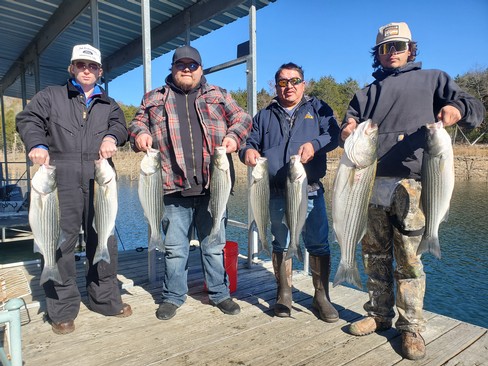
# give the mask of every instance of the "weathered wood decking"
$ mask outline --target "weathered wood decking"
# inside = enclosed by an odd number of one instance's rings
[[[189,266],[189,294],[187,302],[179,309],[175,317],[168,321],[160,321],[155,316],[161,292],[161,284],[147,285],[147,252],[120,252],[119,265],[120,280],[123,290],[123,300],[133,307],[133,316],[124,319],[107,317],[91,312],[83,304],[76,322],[76,332],[61,337],[52,333],[50,325],[43,320],[44,303],[42,290],[38,286],[40,267],[35,263],[22,266],[31,282],[32,296],[25,297],[30,318],[27,324],[27,313],[23,311],[22,341],[23,357],[25,366],[84,365],[260,365],[487,365],[488,334],[486,329],[426,311],[428,322],[427,330],[423,335],[427,343],[427,358],[417,362],[402,359],[400,352],[400,337],[395,329],[363,337],[356,337],[347,333],[347,324],[364,314],[362,306],[367,297],[366,293],[340,286],[331,289],[331,298],[340,311],[340,321],[330,324],[320,321],[311,310],[313,289],[310,277],[299,272],[294,275],[294,306],[292,318],[275,318],[270,309],[274,302],[275,284],[270,262],[256,263],[252,269],[244,268],[245,258],[240,258],[238,288],[232,295],[242,307],[238,316],[228,316],[208,304],[208,299],[204,292],[198,247],[191,255]],[[79,261],[79,286],[84,296],[83,264]]]

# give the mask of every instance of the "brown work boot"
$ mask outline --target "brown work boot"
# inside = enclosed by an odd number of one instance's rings
[[[367,316],[362,319],[354,323],[349,326],[349,332],[354,335],[358,336],[362,336],[370,334],[376,331],[381,331],[386,330],[391,328],[392,324],[391,320],[387,321],[380,321],[376,318],[371,316]]]
[[[424,358],[426,354],[425,342],[422,336],[418,332],[414,332],[404,331],[402,334],[402,353],[404,357],[410,360],[418,360]]]
[[[68,320],[70,321],[58,323],[54,322],[51,323],[52,327],[52,331],[56,334],[63,335],[71,333],[75,330],[75,325],[73,320]]]

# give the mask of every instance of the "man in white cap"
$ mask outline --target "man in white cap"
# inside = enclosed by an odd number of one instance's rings
[[[210,161],[216,147],[224,146],[228,154],[237,151],[247,136],[251,127],[251,118],[233,99],[230,94],[220,87],[208,84],[203,74],[201,57],[198,50],[190,46],[183,46],[176,49],[172,59],[171,74],[166,77],[166,85],[155,89],[144,95],[141,105],[129,127],[131,145],[136,152],[146,151],[150,148],[160,149],[163,171],[164,208],[163,229],[165,234],[164,241],[164,256],[165,270],[163,286],[162,301],[156,313],[157,318],[161,320],[171,319],[185,302],[188,290],[187,281],[188,269],[187,265],[191,235],[195,230],[200,244],[203,268],[210,304],[217,307],[225,314],[234,315],[240,313],[240,306],[230,298],[228,278],[225,271],[223,253],[225,242],[225,219],[221,220],[219,233],[216,239],[209,235],[212,227],[212,218],[208,209],[210,197]]]
[[[366,234],[362,241],[362,252],[365,271],[368,276],[367,285],[370,300],[364,305],[367,316],[349,326],[350,333],[360,336],[391,328],[395,313],[393,309],[395,302],[398,313],[396,328],[401,332],[403,357],[414,360],[421,359],[426,355],[424,340],[420,334],[426,327],[422,309],[425,290],[425,275],[420,256],[417,251],[424,231],[425,219],[420,203],[421,185],[421,168],[426,138],[426,124],[439,120],[447,127],[457,123],[466,127],[476,127],[482,122],[485,112],[482,103],[463,91],[446,73],[439,70],[421,70],[421,62],[416,62],[417,44],[413,41],[408,25],[403,22],[394,22],[379,28],[375,45],[372,52],[375,81],[355,94],[348,107],[342,126],[341,138],[343,142],[361,122],[371,119],[379,127],[377,172],[368,217],[368,226]],[[393,270],[393,258],[397,267]],[[393,290],[396,284],[396,298]]]
[[[50,86],[36,94],[24,110],[16,116],[17,129],[21,136],[28,152],[28,157],[34,164],[55,166],[60,210],[60,224],[64,239],[57,252],[57,261],[62,283],[50,280],[42,284],[46,295],[47,312],[51,322],[53,332],[57,334],[67,334],[73,332],[75,328],[74,321],[79,312],[81,298],[76,281],[75,250],[78,243],[81,225],[86,236],[86,253],[89,267],[86,276],[86,284],[90,309],[101,314],[109,316],[126,317],[132,314],[131,306],[122,302],[117,276],[117,243],[113,234],[108,240],[110,263],[103,261],[93,264],[93,260],[98,241],[97,234],[93,228],[94,208],[93,196],[94,186],[95,160],[107,159],[113,167],[112,159],[118,147],[124,145],[127,139],[127,130],[123,112],[115,101],[107,96],[106,92],[96,83],[102,74],[100,51],[91,45],[84,44],[74,46],[68,71],[71,77],[65,86]]]

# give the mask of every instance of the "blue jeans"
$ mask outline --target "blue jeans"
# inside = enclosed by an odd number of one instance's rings
[[[217,304],[230,297],[229,282],[225,271],[223,251],[225,243],[225,217],[221,223],[220,232],[216,241],[209,243],[209,236],[212,225],[212,218],[208,210],[209,196],[184,197],[178,196],[168,196],[164,198],[165,211],[163,219],[163,229],[165,236],[164,242],[165,248],[164,256],[165,268],[162,297],[164,302],[171,303],[179,307],[185,302],[188,290],[187,280],[189,249],[191,236],[195,229],[200,245],[202,266],[210,300]]]
[[[319,256],[330,255],[330,250],[328,240],[328,222],[323,187],[316,192],[317,194],[308,197],[308,201],[307,216],[304,227],[302,231],[302,237],[306,248],[310,255]],[[273,252],[280,253],[286,251],[289,243],[289,231],[285,223],[286,221],[285,215],[286,207],[285,197],[282,195],[272,195],[270,199],[270,208],[271,230],[273,237]]]

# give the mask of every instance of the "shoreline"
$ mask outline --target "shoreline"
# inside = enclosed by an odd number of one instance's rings
[[[455,182],[488,182],[488,146],[482,145],[481,146],[471,147],[461,146],[454,149]],[[116,154],[113,159],[118,175],[128,176],[132,180],[137,180],[139,176],[140,161],[143,157],[143,153],[135,153],[124,149]],[[338,149],[328,155],[327,166],[327,174],[324,179],[326,183],[332,180],[337,169],[341,153]],[[235,152],[232,156],[236,173],[236,179],[247,178],[247,167],[241,162]]]

